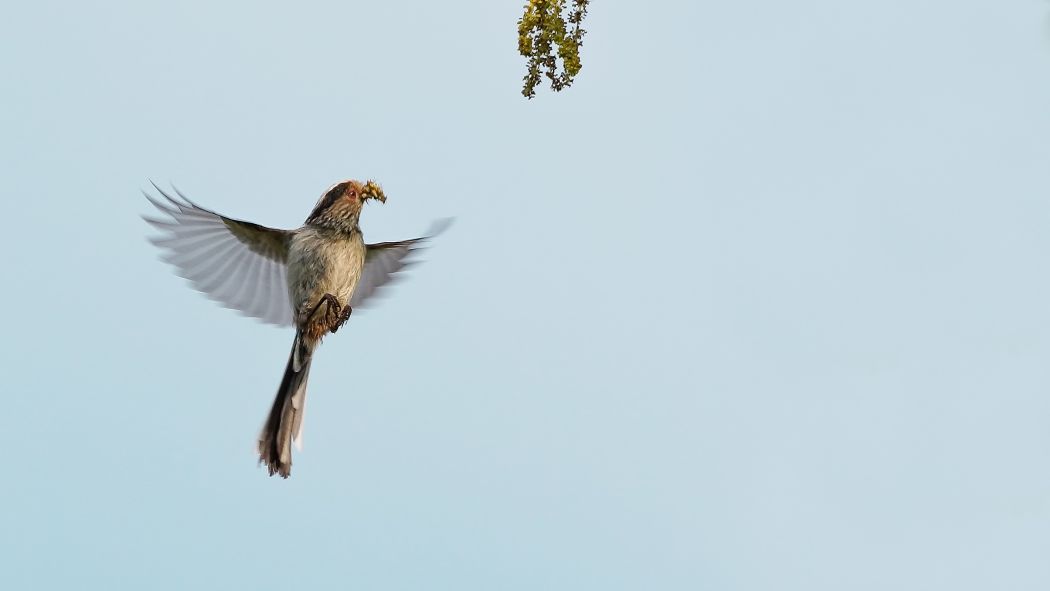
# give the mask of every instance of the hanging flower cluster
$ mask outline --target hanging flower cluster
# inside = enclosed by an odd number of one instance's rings
[[[589,0],[530,0],[525,6],[522,18],[518,21],[519,53],[529,59],[522,94],[531,100],[535,95],[535,89],[541,82],[544,74],[550,81],[552,90],[559,91],[570,85],[582,66],[579,53],[585,31],[580,26],[586,14]],[[567,16],[563,16],[566,11],[566,4],[571,4]],[[561,67],[559,72],[559,59]]]

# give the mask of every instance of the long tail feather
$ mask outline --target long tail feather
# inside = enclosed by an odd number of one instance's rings
[[[306,390],[311,358],[310,351],[311,347],[306,346],[300,334],[297,333],[285,372],[276,394],[271,411],[258,437],[258,451],[261,463],[266,465],[270,475],[278,474],[286,479],[290,474],[291,466],[292,443],[299,438],[305,402]]]

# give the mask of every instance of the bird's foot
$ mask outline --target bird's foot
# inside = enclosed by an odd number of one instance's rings
[[[320,309],[322,304],[326,305],[325,316],[329,325],[338,320],[339,316],[340,307],[338,299],[330,293],[325,293],[310,311],[307,315],[305,323],[309,323]]]
[[[348,305],[343,308],[342,312],[338,315],[337,321],[330,330],[330,332],[335,333],[346,323],[352,314],[352,307]]]

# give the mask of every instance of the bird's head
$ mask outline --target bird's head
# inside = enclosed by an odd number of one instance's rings
[[[320,198],[311,214],[306,220],[307,224],[317,225],[350,231],[357,227],[361,210],[365,202],[372,199],[385,203],[386,196],[379,184],[372,180],[364,182],[353,180],[347,180],[337,184],[330,189]]]

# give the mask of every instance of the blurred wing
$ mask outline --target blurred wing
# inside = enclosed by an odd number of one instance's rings
[[[237,310],[243,314],[276,325],[291,325],[293,319],[286,278],[286,260],[291,233],[225,217],[198,206],[190,201],[177,190],[178,200],[154,185],[165,201],[144,193],[147,199],[159,210],[171,218],[160,220],[143,216],[148,223],[165,234],[149,240],[166,252],[161,259],[175,265],[178,275],[189,280],[194,288],[225,307]]]
[[[452,219],[443,219],[434,223],[427,235],[416,239],[367,245],[367,250],[364,269],[349,303],[352,308],[364,307],[382,287],[392,281],[393,275],[413,263],[410,259],[412,254],[422,248],[428,240],[438,235],[448,228]]]

